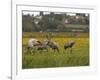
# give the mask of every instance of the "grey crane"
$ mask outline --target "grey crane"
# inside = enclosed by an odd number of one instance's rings
[[[37,46],[41,44],[42,44],[38,39],[32,38],[28,40],[27,45],[27,50],[31,52],[31,55],[33,51],[33,47],[34,49],[36,45]]]
[[[48,48],[47,41],[43,41],[45,42],[41,42],[41,44],[36,46],[37,48],[37,50],[41,50],[41,51],[45,50],[48,51]]]
[[[55,50],[59,52],[59,48],[56,42],[51,42],[53,41],[48,40],[47,45],[52,49],[55,51]]]
[[[72,48],[75,43],[75,41],[71,41],[67,42],[64,46],[64,48],[65,50],[69,48],[71,49],[70,52],[71,54],[72,52]]]

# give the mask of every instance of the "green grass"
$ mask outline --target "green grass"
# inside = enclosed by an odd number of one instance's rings
[[[23,32],[23,38],[45,38],[48,33],[51,33],[51,32],[41,32],[43,33],[39,32]],[[62,33],[58,32],[52,32],[52,35],[53,37],[51,38],[62,38],[66,37],[66,38],[70,37],[73,38],[73,36],[74,38],[73,33],[69,32],[60,32]],[[86,31],[86,33],[82,32],[76,32],[77,36],[81,38],[84,38],[82,37],[87,38],[89,37],[89,35]]]
[[[89,25],[85,25],[73,24],[67,24],[66,27],[69,28],[77,28],[75,29],[79,28],[77,29],[83,29],[89,27]]]
[[[88,66],[89,64],[89,42],[88,33],[78,33],[82,36],[80,37],[81,36],[77,37],[73,37],[70,32],[69,34],[68,32],[68,35],[71,37],[53,37],[52,40],[56,42],[59,46],[60,52],[58,53],[59,52],[55,52],[51,49],[48,50],[48,52],[44,51],[40,52],[41,51],[35,51],[32,56],[28,51],[27,53],[26,47],[27,41],[31,38],[30,35],[33,36],[34,36],[38,39],[42,41],[46,38],[43,36],[41,37],[40,33],[36,33],[36,32],[34,33],[23,33],[23,41],[22,39],[23,43],[22,41],[23,52],[22,63],[22,68],[24,69],[37,68],[41,68],[56,67],[65,67],[80,66]],[[71,40],[75,40],[76,43],[75,44],[73,47],[73,51],[71,55],[70,53],[70,49],[66,50],[63,49],[63,45],[67,42]],[[59,36],[60,34],[60,36],[66,34],[64,33],[59,33],[59,35],[57,33],[56,36],[58,35]],[[37,36],[40,35],[40,37]],[[46,34],[45,32],[44,34]]]

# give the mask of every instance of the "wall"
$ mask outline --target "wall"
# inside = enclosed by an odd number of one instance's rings
[[[11,1],[9,0],[1,0],[0,5],[0,55],[1,53],[0,58],[0,80],[8,80],[8,76],[10,76],[10,61],[11,55],[10,57],[11,49],[11,10],[10,12],[11,8]],[[100,14],[99,16],[100,12],[100,3],[99,3],[100,1],[98,0],[22,0],[28,2],[30,1],[39,2],[37,1],[42,2],[53,3],[58,4],[56,3],[67,4],[72,4],[76,5],[74,4],[85,5],[95,5],[97,8],[97,26],[94,27],[97,27],[97,34],[98,32],[97,37],[98,35],[97,40],[98,44],[97,46],[99,50],[100,45],[99,46],[100,42],[100,36],[99,38],[100,30],[99,32],[100,28],[100,22],[99,24],[100,18]],[[93,79],[94,80],[99,74],[100,76],[100,62],[99,64],[100,58],[99,59],[100,55],[100,54],[98,54],[98,71],[97,75],[90,77],[92,76],[88,76],[89,79]],[[62,79],[65,80],[67,79],[63,77],[64,78],[54,78],[56,79],[52,78],[55,80],[55,79],[60,80]],[[81,75],[78,79],[82,80],[82,79]],[[21,0],[16,0],[19,1]],[[47,79],[50,80],[52,79]],[[99,53],[100,51],[98,52]]]

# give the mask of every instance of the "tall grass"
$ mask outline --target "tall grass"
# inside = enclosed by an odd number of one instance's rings
[[[22,65],[23,69],[30,68],[28,69],[33,68],[41,68],[56,67],[64,67],[79,66],[88,66],[89,64],[89,41],[88,34],[84,33],[81,33],[82,36],[86,36],[84,37],[53,37],[52,40],[56,42],[59,46],[60,51],[59,53],[55,51],[55,52],[51,49],[48,50],[48,52],[44,51],[37,51],[37,49],[34,53],[33,51],[33,55],[29,54],[31,53],[27,51],[26,48],[27,41],[31,38],[27,36],[26,38],[25,35],[26,33],[23,33],[24,37],[23,35],[22,46],[24,48],[23,51],[22,61]],[[64,50],[64,48],[63,47],[66,42],[71,41],[69,40],[74,40],[75,42],[75,46],[74,44],[72,53],[70,53],[70,49]],[[36,36],[36,38],[37,38],[42,41],[46,38],[44,37],[37,37],[37,36],[36,32],[35,34],[31,33],[27,33],[29,34],[32,34],[32,36]],[[63,35],[63,33],[58,33],[61,35]],[[71,34],[69,33],[68,33],[69,35]]]

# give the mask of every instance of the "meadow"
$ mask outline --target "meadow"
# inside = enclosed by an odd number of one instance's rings
[[[48,50],[48,52],[44,51],[37,51],[37,49],[34,53],[33,51],[33,55],[29,54],[31,53],[26,50],[27,42],[30,38],[36,38],[42,41],[46,39],[45,36],[49,33],[44,32],[40,33],[42,32],[23,32],[22,39],[22,49],[23,47],[22,56],[22,68],[24,69],[39,68],[44,68],[59,67],[72,67],[79,66],[77,67],[84,66],[89,66],[89,34],[85,32],[78,32],[77,35],[73,35],[73,33],[69,32],[62,32],[56,33],[58,32],[53,33],[52,41],[56,42],[59,46],[60,52],[59,50],[59,54],[56,50],[55,52],[51,49]],[[70,41],[73,40],[75,41],[75,46],[74,44],[72,53],[70,53],[70,49],[64,50],[64,47],[63,47],[65,43]]]

